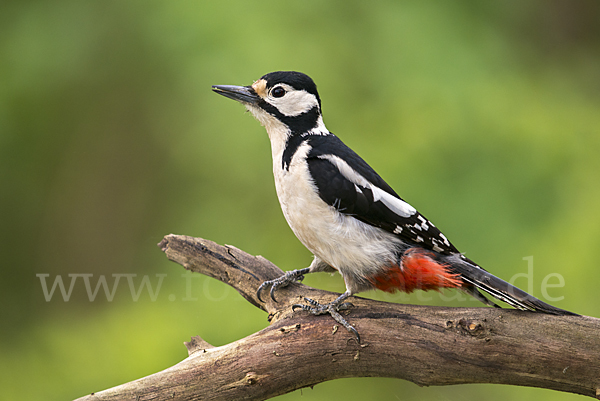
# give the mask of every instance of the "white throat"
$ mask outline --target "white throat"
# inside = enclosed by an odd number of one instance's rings
[[[288,138],[291,134],[289,127],[270,114],[258,107],[250,105],[246,105],[246,107],[252,114],[265,128],[271,143],[272,153],[273,160],[281,160],[282,155]]]

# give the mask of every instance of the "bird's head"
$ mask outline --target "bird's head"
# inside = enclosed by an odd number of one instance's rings
[[[312,79],[303,73],[291,71],[279,71],[267,74],[249,86],[215,85],[211,89],[217,93],[240,102],[248,109],[261,124],[265,126],[270,135],[272,131],[284,129],[292,133],[301,134],[322,126],[321,109],[321,103],[316,86]]]

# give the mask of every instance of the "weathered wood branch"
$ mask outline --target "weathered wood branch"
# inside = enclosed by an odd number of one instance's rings
[[[473,383],[496,383],[546,388],[600,398],[600,319],[581,316],[554,316],[496,308],[447,308],[394,304],[358,298],[351,299],[354,306],[348,313],[348,317],[362,335],[361,345],[343,328],[338,328],[328,315],[314,316],[302,311],[292,312],[291,306],[306,296],[325,302],[333,300],[336,294],[296,284],[277,291],[278,304],[269,299],[265,305],[256,298],[256,290],[263,281],[280,276],[283,272],[265,258],[252,256],[232,246],[221,246],[204,239],[169,234],[159,245],[169,258],[189,270],[213,277],[235,288],[246,300],[269,313],[271,325],[263,330],[225,346],[213,347],[198,337],[187,343],[189,357],[164,371],[84,397],[78,400],[261,400],[325,381],[345,377],[393,377],[408,380],[422,386]]]

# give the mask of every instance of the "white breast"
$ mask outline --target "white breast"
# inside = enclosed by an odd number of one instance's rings
[[[310,149],[309,144],[303,143],[292,158],[289,170],[282,169],[281,159],[283,147],[273,146],[273,168],[277,193],[286,220],[297,237],[312,253],[331,266],[337,269],[344,277],[346,284],[355,288],[347,288],[354,293],[368,288],[366,277],[379,273],[381,269],[396,261],[395,246],[399,241],[396,237],[380,229],[364,223],[350,216],[344,215],[324,202],[319,196],[316,187],[311,178],[305,158]]]
[[[327,204],[319,197],[317,189],[310,175],[305,158],[311,147],[306,143],[302,144],[293,156],[288,169],[282,167],[282,158],[286,143],[290,133],[289,128],[274,117],[258,107],[245,106],[266,129],[271,142],[274,174],[276,189],[283,213],[289,225],[299,240],[316,256],[339,271],[344,278],[347,289],[354,293],[372,288],[366,277],[376,275],[391,263],[396,263],[395,247],[402,242],[393,235],[383,230],[364,223],[350,216],[342,214]],[[328,132],[320,119],[316,130]]]

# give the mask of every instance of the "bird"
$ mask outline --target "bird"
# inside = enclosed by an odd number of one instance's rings
[[[401,291],[455,289],[461,290],[487,305],[500,307],[483,295],[481,291],[518,309],[555,315],[577,315],[571,312],[549,305],[490,273],[461,253],[437,227],[397,194],[360,156],[346,145],[324,125],[320,97],[315,83],[307,74],[294,71],[277,71],[266,74],[249,86],[212,85],[214,92],[241,103],[266,129],[271,145],[275,186],[284,217],[297,238],[315,257],[308,267],[285,272],[281,277],[263,282],[256,293],[262,303],[261,293],[270,287],[270,296],[276,302],[275,293],[277,289],[303,279],[305,274],[319,272],[340,272],[347,290],[331,302],[323,304],[305,297],[306,304],[294,304],[293,310],[302,309],[316,315],[329,314],[360,341],[359,332],[338,312],[353,305],[346,300],[358,292],[377,289],[387,292]]]

